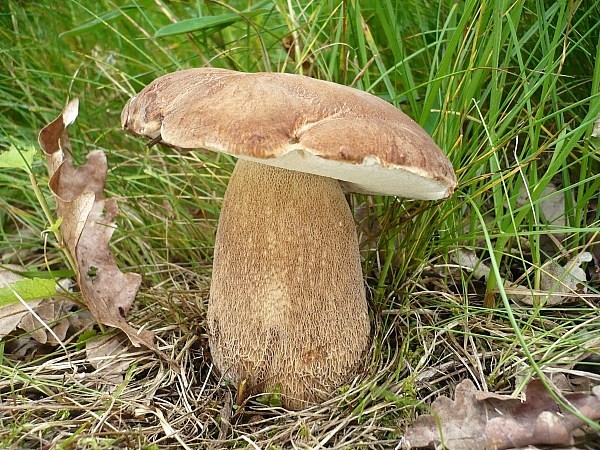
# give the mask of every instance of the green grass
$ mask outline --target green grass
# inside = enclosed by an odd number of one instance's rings
[[[145,279],[131,321],[156,331],[160,347],[181,361],[182,375],[174,375],[150,353],[132,353],[133,367],[115,393],[106,393],[93,379],[75,335],[63,348],[42,349],[33,357],[19,357],[7,350],[17,335],[0,342],[0,447],[113,448],[190,448],[221,443],[235,448],[250,445],[313,448],[319,444],[337,448],[394,448],[407,425],[439,394],[449,395],[458,381],[469,376],[481,388],[512,393],[533,376],[584,371],[598,383],[600,280],[598,276],[599,240],[600,144],[590,134],[600,114],[600,8],[595,1],[360,1],[169,2],[144,0],[87,2],[68,0],[50,5],[6,0],[0,6],[0,151],[36,145],[38,131],[61,111],[68,99],[80,98],[80,117],[70,129],[75,161],[82,162],[90,149],[103,148],[109,159],[107,194],[118,199],[122,213],[111,245],[122,268],[141,273]],[[419,122],[451,158],[461,185],[451,200],[430,203],[354,195],[351,200],[361,238],[374,338],[364,371],[327,404],[292,413],[251,400],[224,424],[221,418],[235,393],[221,384],[206,358],[205,316],[216,221],[234,160],[204,152],[177,154],[165,147],[145,148],[144,143],[120,131],[119,114],[126,100],[157,76],[182,68],[209,65],[239,70],[295,72],[350,85],[387,99]],[[24,171],[0,170],[0,263],[20,264],[32,271],[69,268],[52,235],[41,234],[50,225]],[[504,292],[504,280],[518,280],[520,286],[538,291],[543,264],[551,259],[563,264],[583,251],[594,253],[596,260],[582,265],[588,274],[587,294],[555,307],[520,305]],[[456,250],[472,250],[492,271],[488,280],[477,279],[455,261]],[[560,224],[547,222],[541,202],[551,197],[563,197],[565,206]],[[32,173],[52,207],[41,151],[32,164]],[[557,189],[552,195],[542,192],[551,182]]]

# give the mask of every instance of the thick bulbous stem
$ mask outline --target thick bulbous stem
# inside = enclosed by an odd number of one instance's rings
[[[237,385],[245,381],[250,393],[281,391],[285,407],[296,408],[327,398],[335,388],[347,381],[356,369],[368,345],[370,331],[365,292],[354,220],[337,180],[240,160],[232,175],[224,200],[216,237],[213,273],[208,312],[209,341],[214,362],[225,378]]]

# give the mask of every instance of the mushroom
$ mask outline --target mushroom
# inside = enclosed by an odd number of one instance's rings
[[[451,195],[457,184],[451,163],[428,135],[414,121],[384,100],[356,89],[297,75],[278,73],[247,73],[211,68],[181,70],[156,79],[125,105],[121,119],[124,130],[179,149],[205,149],[229,154],[238,158],[223,201],[215,242],[213,273],[208,309],[209,343],[213,360],[224,378],[251,393],[280,391],[284,406],[296,409],[329,397],[334,389],[347,381],[356,371],[369,345],[370,326],[355,223],[344,195],[344,191],[401,196],[434,201]]]

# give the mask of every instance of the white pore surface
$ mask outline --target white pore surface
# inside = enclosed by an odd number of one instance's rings
[[[448,196],[448,185],[427,177],[427,174],[408,170],[402,167],[383,167],[378,157],[369,156],[364,159],[362,164],[354,164],[325,159],[299,148],[292,150],[279,158],[265,159],[242,157],[240,159],[291,170],[304,172],[340,180],[345,191],[369,194],[377,194],[399,196],[413,199],[430,200],[437,200]]]

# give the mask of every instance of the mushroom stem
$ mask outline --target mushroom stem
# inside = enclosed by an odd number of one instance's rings
[[[215,245],[213,274],[208,311],[208,322],[212,357],[225,378],[238,385],[245,381],[250,393],[280,391],[285,406],[295,409],[325,398],[337,387],[345,382],[356,368],[368,344],[370,328],[355,223],[338,182],[333,179],[240,160],[231,177],[222,207]]]

